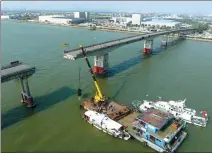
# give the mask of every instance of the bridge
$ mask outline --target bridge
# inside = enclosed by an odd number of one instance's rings
[[[17,79],[20,81],[21,87],[21,102],[23,103],[27,103],[27,107],[33,107],[36,105],[33,103],[33,99],[30,93],[30,91],[27,78],[31,76],[35,73],[36,68],[22,63],[23,62],[15,61],[13,63],[12,61],[9,65],[1,67],[1,83],[4,83],[12,80]],[[25,83],[25,88],[24,85],[24,81]],[[26,87],[26,91],[25,89]]]
[[[123,38],[105,42],[91,45],[87,46],[83,46],[86,50],[88,56],[94,56],[94,73],[98,75],[103,75],[107,73],[108,67],[108,52],[113,51],[115,48],[120,47],[127,44],[137,42],[143,40],[145,40],[143,53],[148,55],[151,54],[152,50],[153,42],[153,38],[161,35],[176,34],[177,32],[179,37],[183,37],[187,34],[191,33],[192,32],[197,29],[191,28],[189,29],[181,29],[173,30],[169,31],[157,32],[154,33],[141,35],[131,36]],[[78,59],[83,57],[83,55],[80,48],[74,48],[76,49],[66,50],[64,52],[64,58],[74,60]],[[167,47],[167,39],[165,43]]]

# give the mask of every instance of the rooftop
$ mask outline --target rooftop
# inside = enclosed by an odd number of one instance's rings
[[[160,130],[169,120],[172,115],[168,113],[163,112],[159,110],[153,109],[149,109],[148,111],[143,113],[136,117],[139,119],[147,123],[148,123],[157,128]]]
[[[146,20],[145,22],[145,20],[140,23],[147,24],[155,24],[162,25],[160,24],[164,25],[162,24],[167,25],[175,25],[180,23],[181,22],[176,22],[173,20],[167,20],[157,19],[154,19],[150,20]]]

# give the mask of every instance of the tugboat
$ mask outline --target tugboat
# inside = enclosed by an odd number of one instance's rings
[[[102,131],[117,138],[119,138],[125,140],[129,140],[131,136],[126,132],[124,126],[123,126],[117,122],[116,122],[111,119],[106,115],[105,114],[101,114],[95,111],[89,110],[90,111],[86,111],[83,116],[83,119],[97,128]]]
[[[138,110],[142,112],[144,112],[151,108],[160,109],[158,110],[164,111],[170,113],[175,116],[175,117],[179,119],[179,118],[182,119],[188,123],[199,126],[204,127],[206,127],[208,120],[207,113],[204,109],[204,111],[201,111],[202,117],[196,115],[196,110],[189,108],[187,108],[185,104],[186,100],[185,98],[185,100],[181,100],[175,101],[171,100],[169,101],[163,101],[159,100],[155,102],[151,101],[144,100],[143,103],[144,104],[139,105]]]

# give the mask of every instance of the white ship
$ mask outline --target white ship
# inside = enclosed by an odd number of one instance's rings
[[[201,112],[202,116],[202,117],[196,115],[196,111],[193,109],[187,108],[185,104],[186,98],[185,100],[173,101],[172,100],[167,102],[168,101],[165,101],[159,100],[155,102],[151,101],[144,100],[143,103],[138,106],[139,111],[145,111],[151,108],[159,109],[160,110],[171,113],[171,114],[177,118],[183,119],[184,120],[188,123],[193,124],[199,126],[206,127],[208,119],[206,110]]]
[[[100,130],[101,130],[106,133],[115,137],[118,138],[125,140],[129,140],[131,136],[126,132],[124,126],[120,124],[109,118],[107,115],[98,113],[98,112],[91,110],[84,112],[83,118],[91,124]]]

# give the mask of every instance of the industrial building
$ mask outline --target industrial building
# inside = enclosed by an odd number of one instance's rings
[[[142,21],[141,24],[142,25],[145,27],[150,27],[155,26],[156,28],[167,27],[174,28],[179,27],[181,26],[181,22],[175,22],[172,20],[163,20],[157,19],[153,19],[150,21]]]
[[[1,19],[9,19],[10,18],[9,15],[1,15]]]
[[[39,22],[47,22],[57,24],[66,24],[64,25],[72,24],[76,24],[80,23],[89,22],[89,19],[83,18],[74,18],[58,15],[46,15],[44,16],[39,16]]]
[[[74,18],[89,18],[89,12],[74,12]]]
[[[113,17],[109,20],[116,22],[126,22],[127,23],[132,22],[132,18],[128,17]]]
[[[141,23],[141,14],[132,14],[132,25],[140,25]]]

